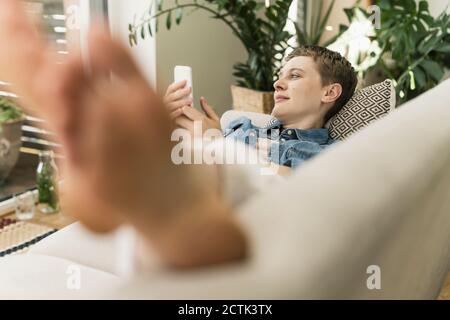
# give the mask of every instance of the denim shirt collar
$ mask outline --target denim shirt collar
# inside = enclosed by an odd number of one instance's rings
[[[320,144],[327,144],[329,140],[329,133],[328,129],[324,128],[303,129],[299,129],[283,128],[282,123],[277,119],[273,119],[266,127],[266,129],[277,129],[281,130],[280,138],[287,140],[297,140],[313,142]]]

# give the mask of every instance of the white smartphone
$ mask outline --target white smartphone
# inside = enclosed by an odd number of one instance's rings
[[[187,81],[186,87],[190,87],[192,88],[190,96],[193,100],[192,72],[192,68],[188,66],[181,66],[177,65],[174,69],[174,82],[179,82],[185,80]]]

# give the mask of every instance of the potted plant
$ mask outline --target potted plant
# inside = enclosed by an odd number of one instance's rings
[[[17,162],[21,146],[22,126],[24,119],[24,114],[18,105],[11,100],[4,98],[0,98],[0,184],[3,184],[11,171]]]
[[[326,30],[327,24],[332,11],[335,5],[335,0],[331,1],[325,11],[325,14],[323,14],[324,4],[324,0],[316,0],[315,2],[318,4],[317,9],[317,14],[311,16],[310,20],[307,18],[309,10],[310,1],[306,0],[298,0],[301,1],[301,7],[303,19],[302,19],[296,23],[294,21],[294,26],[296,31],[297,41],[298,45],[319,45],[326,47],[332,43],[338,38],[339,34],[324,42],[321,42],[323,36]]]
[[[378,0],[371,2],[379,7],[382,18],[380,28],[375,28],[372,40],[376,42],[380,50],[373,58],[377,60],[368,69],[364,70],[365,75],[378,69],[386,77],[393,78],[397,93],[399,104],[406,102],[437,85],[443,79],[445,68],[450,68],[450,15],[444,11],[436,17],[429,14],[428,1],[422,0],[417,2],[413,0]],[[355,6],[345,10],[350,23],[359,15],[363,14],[366,18],[370,15],[363,9],[359,7],[359,0]],[[345,32],[349,27],[341,25],[341,31]]]
[[[151,7],[155,1],[152,1],[149,9],[140,18],[129,25],[129,40],[131,46],[137,45],[139,40],[151,36],[157,31],[159,20],[164,17],[166,29],[170,29],[173,23],[180,24],[186,10],[203,10],[209,12],[212,18],[223,21],[244,46],[247,52],[247,61],[234,64],[234,74],[237,80],[237,86],[231,86],[234,108],[270,113],[273,107],[273,86],[274,76],[280,67],[285,51],[289,46],[288,41],[292,36],[285,28],[289,10],[292,0],[275,0],[267,6],[263,2],[252,0],[245,1],[233,0],[194,0],[181,3],[177,1],[171,6],[164,9],[163,0],[158,0],[155,8]]]

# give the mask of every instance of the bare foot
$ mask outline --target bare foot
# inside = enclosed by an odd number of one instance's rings
[[[99,29],[91,33],[89,40],[91,75],[85,74],[80,54],[73,54],[64,65],[55,65],[52,54],[28,22],[19,2],[15,0],[0,0],[0,77],[13,83],[25,106],[36,110],[44,117],[62,142],[66,159],[63,166],[64,184],[64,200],[73,216],[95,231],[104,232],[113,229],[125,221],[129,222],[144,235],[164,260],[171,266],[189,267],[240,259],[246,255],[246,241],[243,233],[233,219],[225,202],[218,192],[215,168],[189,166],[175,166],[170,159],[172,144],[170,137],[173,128],[167,109],[152,90],[125,48]],[[114,81],[110,80],[111,71],[114,75]]]

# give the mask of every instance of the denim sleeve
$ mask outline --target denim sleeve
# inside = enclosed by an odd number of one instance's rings
[[[252,124],[250,119],[246,117],[240,117],[230,122],[228,126],[224,129],[224,135],[226,138],[230,137],[250,145],[255,146],[257,142],[258,135],[257,130]]]
[[[280,145],[279,156],[279,164],[293,168],[296,168],[303,164],[306,161],[310,159],[322,151],[326,146],[320,145],[317,143],[306,141],[289,141],[286,143]]]

